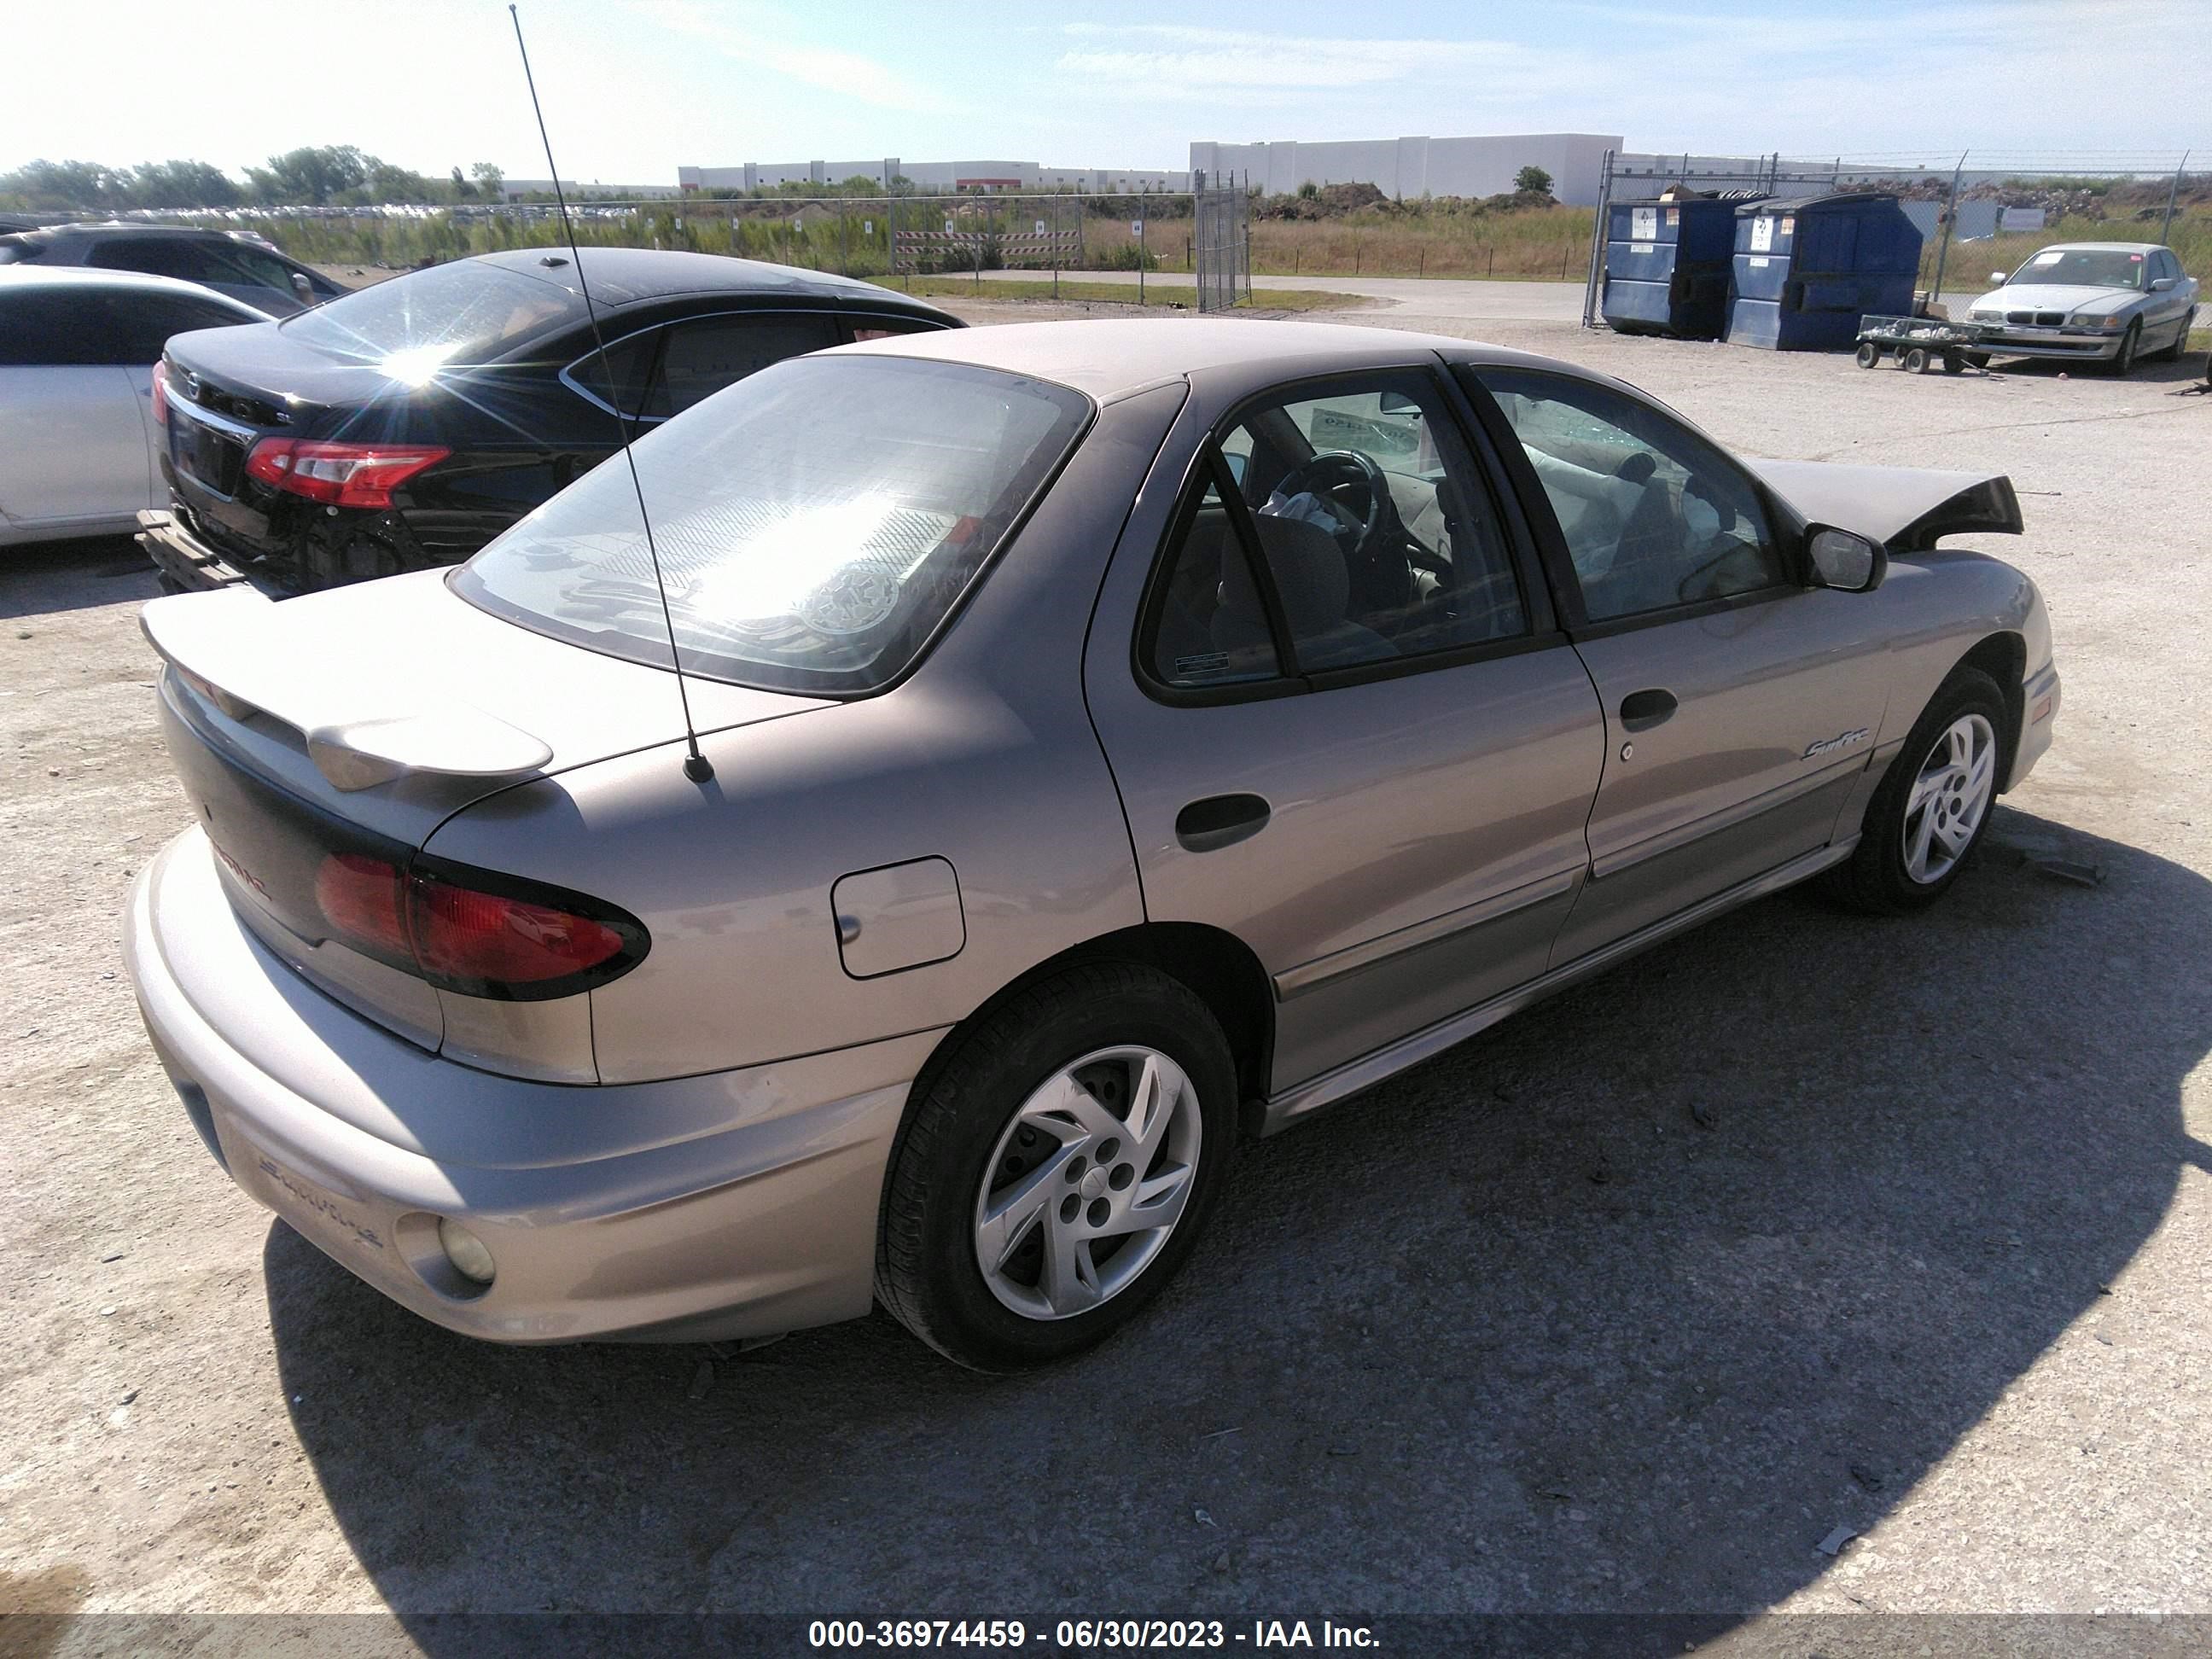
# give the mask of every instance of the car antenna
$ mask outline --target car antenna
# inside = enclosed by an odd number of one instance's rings
[[[617,408],[614,414],[621,436],[621,449],[632,482],[667,634],[683,714],[688,752],[682,766],[685,777],[697,784],[712,780],[714,769],[701,750],[690,706],[672,615],[626,421]],[[611,392],[616,384],[598,313],[591,296],[571,218],[559,179],[532,75],[516,5],[510,3],[508,8],[562,222],[592,334],[599,370]]]

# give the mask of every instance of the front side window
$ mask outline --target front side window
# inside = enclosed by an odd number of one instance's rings
[[[650,513],[651,548],[627,465],[600,465],[494,541],[450,579],[464,599],[537,631],[658,667],[669,664],[669,627],[650,556],[656,550],[684,672],[766,689],[833,692],[873,690],[896,678],[914,661],[1073,447],[1091,415],[1089,399],[1055,384],[971,366],[891,357],[832,356],[787,359],[724,390],[690,417],[656,428],[632,447],[638,481]]]
[[[1182,690],[1263,677],[1362,666],[1505,640],[1528,632],[1528,619],[1497,511],[1431,381],[1418,373],[1395,373],[1271,401],[1242,416],[1208,449],[1208,488],[1185,520],[1162,576],[1148,664],[1158,681]]]
[[[1474,376],[1494,398],[1516,436],[1559,525],[1589,620],[1602,622],[1780,586],[1788,581],[1787,567],[1757,493],[1741,471],[1706,441],[1658,410],[1596,384],[1545,373],[1485,368]]]

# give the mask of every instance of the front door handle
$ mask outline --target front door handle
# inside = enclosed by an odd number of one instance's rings
[[[1624,730],[1632,732],[1645,731],[1664,723],[1678,708],[1678,701],[1673,694],[1662,689],[1655,688],[1638,690],[1624,697],[1620,707],[1620,718]]]
[[[1177,841],[1187,851],[1203,853],[1226,848],[1258,833],[1270,821],[1271,805],[1262,798],[1250,793],[1231,793],[1203,798],[1188,804],[1177,815],[1175,826]]]

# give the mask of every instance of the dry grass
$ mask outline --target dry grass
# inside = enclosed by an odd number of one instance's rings
[[[975,279],[943,276],[887,278],[887,286],[924,297],[1082,303],[1108,303],[1188,309],[1195,307],[1196,292],[1194,284],[1154,275],[1146,282],[1142,298],[1135,283],[1088,283],[1064,276],[1056,287],[1048,276],[1037,280]],[[1255,309],[1298,312],[1360,308],[1370,302],[1362,297],[1324,290],[1254,289],[1251,303]]]

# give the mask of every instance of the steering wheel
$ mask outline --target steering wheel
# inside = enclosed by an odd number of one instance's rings
[[[1355,450],[1317,450],[1308,459],[1291,467],[1276,484],[1276,492],[1285,497],[1308,492],[1325,506],[1346,530],[1354,533],[1346,549],[1347,558],[1365,556],[1388,531],[1397,527],[1395,504],[1383,471],[1372,459]],[[1355,513],[1334,493],[1352,485],[1364,489],[1368,504],[1364,514]]]

